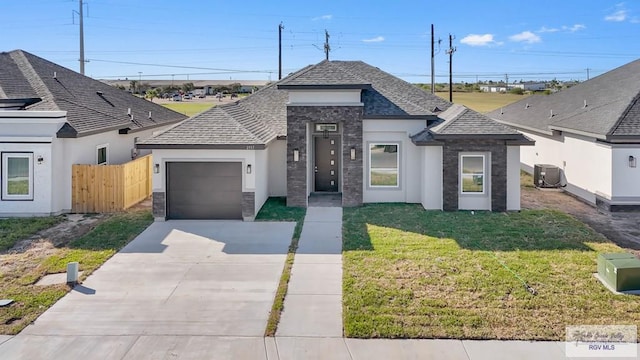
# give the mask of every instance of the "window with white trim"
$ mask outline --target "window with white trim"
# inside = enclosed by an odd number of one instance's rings
[[[466,194],[481,194],[485,192],[485,155],[461,155],[461,193]]]
[[[2,200],[33,200],[33,153],[2,153]]]
[[[369,146],[369,187],[376,187],[387,188],[392,187],[399,187],[399,144],[395,143],[371,143]]]
[[[108,145],[104,144],[106,145],[99,145],[95,148],[97,149],[96,156],[96,164],[99,165],[104,165],[108,164]]]

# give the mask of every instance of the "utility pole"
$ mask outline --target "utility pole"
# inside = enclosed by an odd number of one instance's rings
[[[85,73],[85,67],[84,44],[84,40],[83,17],[83,0],[79,0],[79,12],[72,11],[72,13],[77,13],[79,17],[79,52],[80,72],[83,76]]]
[[[453,39],[455,38],[453,35],[449,34],[449,49],[445,52],[450,55],[449,56],[449,101],[453,103],[453,94],[452,96],[453,91],[452,70],[452,61],[453,53],[457,50],[453,45]]]
[[[282,79],[282,31],[284,28],[282,21],[278,26],[278,34],[279,40],[278,38],[279,43],[278,44],[279,48],[278,55],[279,69],[279,73],[278,80]]]
[[[505,74],[505,91],[507,91],[508,93],[509,89],[508,74]]]
[[[434,26],[435,25],[431,24],[431,93],[434,94],[435,92],[435,73],[434,75],[435,67],[435,59],[434,38]]]
[[[590,73],[590,68],[586,68],[587,76],[587,80],[591,79],[590,78],[590,74],[589,71]]]
[[[327,30],[325,28],[325,42],[324,46],[325,56],[326,60],[329,60],[329,53],[331,49],[329,43],[329,38],[330,36]]]

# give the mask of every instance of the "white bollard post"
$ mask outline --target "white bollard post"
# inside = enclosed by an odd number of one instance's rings
[[[79,263],[77,262],[71,262],[67,264],[67,283],[70,284],[76,284],[78,283]]]

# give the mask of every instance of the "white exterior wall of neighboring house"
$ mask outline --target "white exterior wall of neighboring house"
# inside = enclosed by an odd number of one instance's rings
[[[442,193],[443,184],[442,159],[442,146],[423,146],[422,165],[422,175],[421,184],[422,188],[421,201],[422,206],[427,210],[442,210],[443,206]]]
[[[426,124],[426,120],[380,120],[364,119],[363,124],[363,199],[363,203],[380,202],[396,202],[419,203],[423,201],[422,195],[423,149],[412,143],[409,136],[424,130]],[[371,143],[382,144],[399,144],[399,186],[386,188],[376,188],[369,186],[369,147]]]
[[[609,199],[612,195],[612,150],[609,145],[597,143],[595,139],[573,134],[565,133],[561,135],[551,136],[531,132],[523,131],[525,135],[536,141],[535,146],[526,146],[521,149],[521,162],[525,170],[532,173],[535,164],[552,164],[563,170],[564,180],[567,184],[565,190],[593,204],[596,202],[596,194]]]
[[[640,144],[632,145],[616,145],[612,147],[612,170],[613,176],[612,183],[611,204],[627,204],[636,205],[640,204]],[[629,158],[631,155],[635,160],[635,168],[630,163]]]
[[[520,146],[507,146],[507,211],[516,211],[521,209],[520,184]]]
[[[269,196],[276,197],[284,197],[287,193],[287,180],[286,151],[287,145],[286,140],[274,140],[267,146],[268,158],[267,156],[268,163],[267,168],[268,166],[268,176]]]
[[[0,198],[0,216],[40,216],[58,214],[60,210],[54,200],[58,191],[54,186],[58,158],[53,145],[56,131],[66,122],[66,111],[29,111],[17,110],[15,111],[0,111],[0,153],[25,153],[30,159],[30,172],[29,179],[32,183],[32,196],[23,200],[13,200]],[[4,193],[4,181],[0,185]],[[1,180],[4,175],[4,169],[0,175]],[[43,161],[38,161],[39,157]]]

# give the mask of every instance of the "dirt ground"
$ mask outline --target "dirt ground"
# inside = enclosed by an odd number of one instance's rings
[[[594,207],[568,194],[563,192],[544,190],[528,187],[523,187],[521,193],[521,205],[523,209],[554,209],[564,212],[573,216],[610,240],[640,257],[640,213],[636,212],[622,213],[604,213],[598,210]]]

